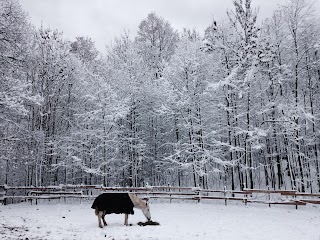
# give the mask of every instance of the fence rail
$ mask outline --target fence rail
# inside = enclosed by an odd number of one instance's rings
[[[226,206],[228,201],[240,201],[247,205],[247,203],[259,203],[271,205],[293,205],[297,207],[309,204],[320,204],[320,194],[302,193],[292,190],[246,189],[242,191],[222,190],[204,189],[189,187],[157,186],[137,187],[106,187],[99,185],[65,185],[40,187],[28,186],[14,186],[0,185],[0,203],[6,204],[15,203],[21,201],[29,201],[32,203],[35,199],[35,203],[38,204],[38,200],[45,200],[58,199],[60,202],[63,198],[65,200],[69,198],[80,199],[90,199],[94,198],[103,192],[131,192],[136,194],[140,197],[146,199],[167,199],[171,201],[174,200],[184,200],[203,201],[224,200]]]

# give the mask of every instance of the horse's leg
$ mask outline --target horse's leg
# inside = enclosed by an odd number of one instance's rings
[[[101,219],[103,215],[103,211],[99,211],[98,214],[98,224],[100,228],[104,228],[103,227],[101,223]]]
[[[102,219],[105,227],[106,225],[107,227],[107,224],[105,220],[106,212],[107,211],[103,211]]]
[[[125,220],[124,225],[128,226],[128,214],[125,214]]]

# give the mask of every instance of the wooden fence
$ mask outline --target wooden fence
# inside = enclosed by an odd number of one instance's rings
[[[246,205],[249,203],[260,203],[270,205],[293,205],[297,208],[299,205],[314,204],[320,204],[320,194],[300,193],[294,190],[280,190],[258,189],[244,189],[243,191],[219,190],[205,189],[186,187],[158,186],[153,186],[132,188],[126,187],[105,187],[97,185],[67,185],[40,187],[15,187],[4,185],[0,186],[0,203],[6,204],[17,203],[23,201],[28,201],[38,204],[38,201],[43,200],[49,200],[57,199],[60,201],[66,201],[66,199],[70,198],[82,200],[83,199],[93,199],[103,192],[131,192],[136,194],[143,199],[166,199],[170,201],[177,200],[205,201],[222,200],[227,205],[228,201],[241,201]]]

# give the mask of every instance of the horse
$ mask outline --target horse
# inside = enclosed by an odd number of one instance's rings
[[[149,204],[138,197],[134,194],[128,193],[103,193],[98,196],[94,201],[91,208],[95,209],[95,214],[98,218],[98,226],[102,229],[101,218],[105,226],[107,226],[105,219],[105,215],[114,213],[117,214],[125,214],[125,218],[124,225],[128,226],[128,218],[129,214],[134,214],[133,208],[137,208],[141,210],[144,215],[149,222],[151,220],[151,216],[150,211]]]

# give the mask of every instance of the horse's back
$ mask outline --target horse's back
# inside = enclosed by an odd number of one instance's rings
[[[118,214],[122,213],[129,214],[134,214],[134,213],[133,209],[134,205],[131,200],[128,193],[103,193],[96,198],[93,203],[92,206],[93,209],[98,209],[98,211],[105,211],[107,215],[108,214],[114,213]]]

